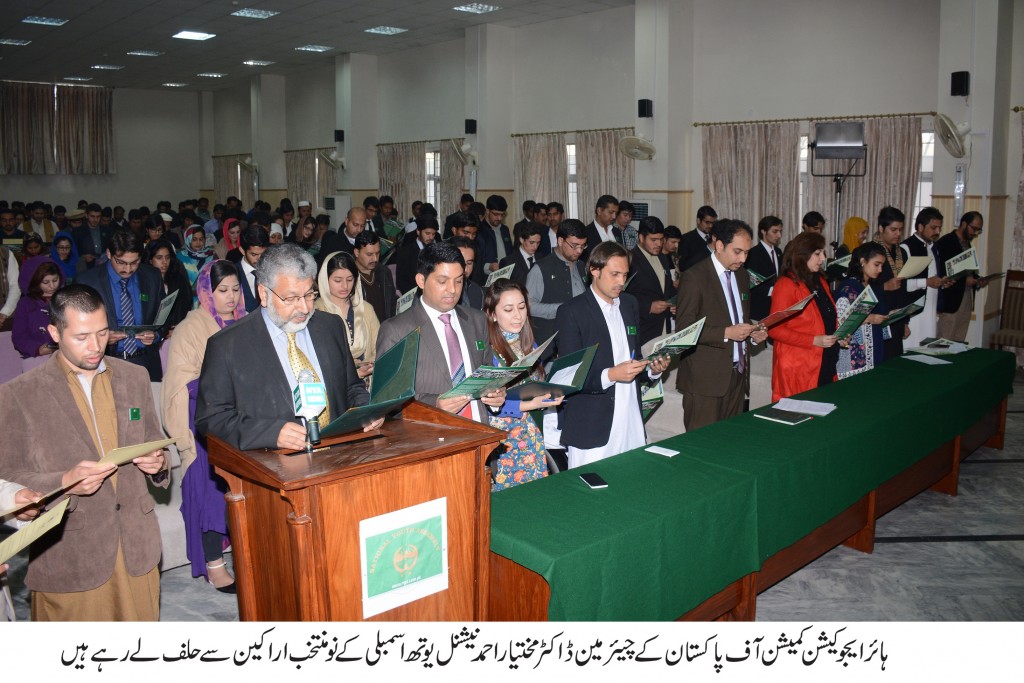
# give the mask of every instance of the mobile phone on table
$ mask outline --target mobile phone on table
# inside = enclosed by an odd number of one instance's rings
[[[606,488],[608,485],[606,481],[598,474],[592,472],[588,472],[579,475],[581,480],[583,480],[591,489]]]

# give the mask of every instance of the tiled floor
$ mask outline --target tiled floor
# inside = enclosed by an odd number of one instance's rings
[[[1024,620],[1024,390],[1024,377],[1018,377],[1016,394],[1010,397],[1005,450],[982,448],[961,465],[958,497],[925,492],[878,520],[874,553],[865,554],[843,547],[836,548],[757,597],[757,619],[764,621],[942,621],[951,620],[984,621]],[[229,621],[238,619],[236,597],[219,593],[200,579],[192,579],[188,565],[162,573],[161,619],[167,621]],[[21,588],[26,564],[24,555],[12,560],[11,583],[19,618],[27,618],[26,594]]]

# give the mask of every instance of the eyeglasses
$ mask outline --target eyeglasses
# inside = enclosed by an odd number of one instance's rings
[[[568,241],[564,241],[566,246],[573,251],[581,251],[585,249],[588,242],[574,243]]]
[[[299,296],[282,297],[276,292],[270,288],[263,285],[284,303],[290,306],[296,305],[300,300],[304,300],[308,303],[313,303],[318,299],[319,295],[316,291],[312,290],[303,295]]]
[[[141,258],[131,262],[125,261],[115,256],[111,256],[111,258],[116,265],[120,267],[127,268],[137,268],[141,262]]]

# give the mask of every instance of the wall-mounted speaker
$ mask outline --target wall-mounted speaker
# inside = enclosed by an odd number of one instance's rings
[[[951,72],[951,96],[958,97],[965,97],[970,95],[970,75],[968,71]]]
[[[649,99],[640,99],[638,102],[638,117],[643,118],[649,118],[653,117],[653,101]]]
[[[334,142],[344,142],[344,130],[334,130]]]
[[[464,132],[468,135],[477,133],[477,119],[465,119],[465,125]]]

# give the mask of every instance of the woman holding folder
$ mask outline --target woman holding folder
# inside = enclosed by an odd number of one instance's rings
[[[836,307],[829,287],[821,272],[825,259],[825,239],[820,233],[802,232],[788,243],[783,254],[780,275],[773,291],[771,313],[782,311],[812,294],[813,298],[800,313],[767,330],[774,343],[772,386],[772,402],[834,381],[839,350],[835,333],[837,322]]]
[[[849,338],[848,347],[840,350],[837,365],[837,374],[840,380],[870,370],[884,360],[884,340],[891,336],[889,326],[882,326],[887,308],[882,297],[875,292],[878,303],[859,328]],[[885,250],[877,242],[868,242],[854,249],[846,278],[840,283],[835,295],[838,320],[843,321],[849,313],[852,305],[865,289],[872,287],[872,282],[880,274],[886,259]]]
[[[209,338],[246,314],[235,265],[228,260],[215,260],[203,266],[198,275],[196,286],[199,304],[178,326],[171,340],[162,387],[162,407],[164,428],[168,436],[180,438],[177,445],[182,463],[182,512],[185,523],[187,557],[191,560],[193,578],[202,576],[220,592],[235,593],[235,585],[223,559],[224,538],[227,534],[225,493],[226,485],[210,466],[203,441],[195,437],[194,418],[199,379]]]
[[[492,491],[500,490],[547,476],[546,452],[542,429],[534,421],[530,411],[561,405],[562,397],[552,400],[550,392],[526,401],[506,400],[497,414],[489,417],[491,426],[509,433],[499,446],[503,451],[492,465]],[[492,364],[510,366],[537,347],[529,321],[529,306],[524,285],[505,278],[499,278],[486,291],[483,311],[486,317],[489,344],[492,354]],[[544,370],[538,361],[525,381],[544,379]]]

